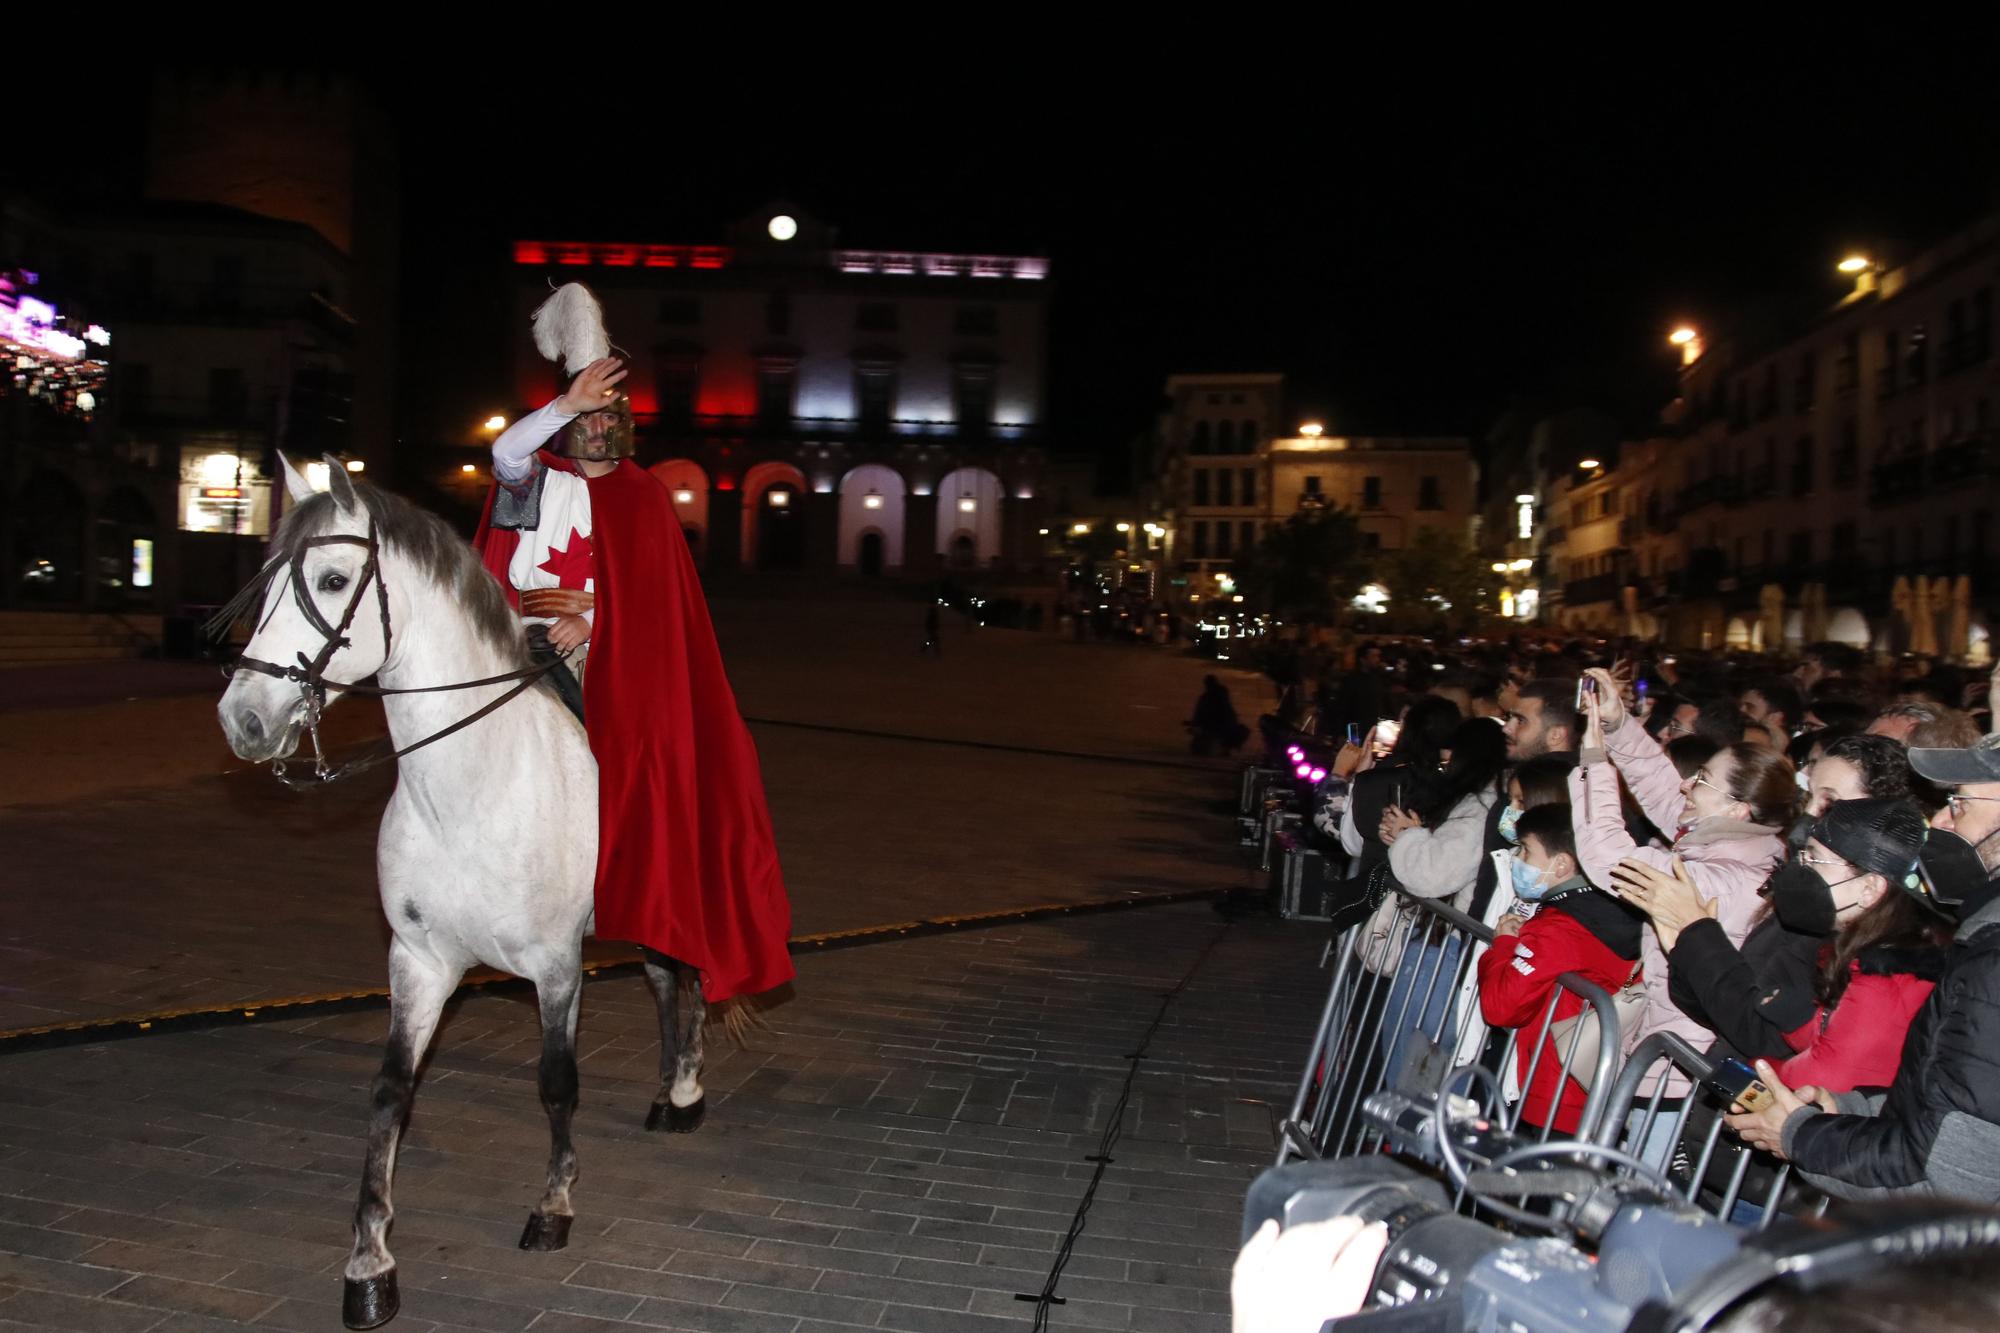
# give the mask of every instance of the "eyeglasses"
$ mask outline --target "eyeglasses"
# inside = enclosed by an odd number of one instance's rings
[[[1853,868],[1851,863],[1837,857],[1829,858],[1821,858],[1815,857],[1805,850],[1801,850],[1794,854],[1799,864],[1811,866],[1827,866]]]
[[[1706,777],[1705,772],[1697,772],[1691,781],[1697,785],[1706,786],[1728,798],[1734,799],[1727,790],[1714,783]]]
[[[1693,727],[1678,720],[1672,720],[1667,723],[1663,730],[1670,736],[1682,736],[1695,734]]]
[[[1963,803],[1973,801],[2000,802],[2000,797],[1990,797],[1969,795],[1953,793],[1946,796],[1945,801],[1946,805],[1955,819],[1964,814]]]

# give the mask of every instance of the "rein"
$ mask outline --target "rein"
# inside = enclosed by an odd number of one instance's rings
[[[390,687],[327,680],[324,672],[335,654],[352,643],[348,635],[369,584],[373,582],[384,637],[386,662],[393,634],[385,584],[380,571],[380,546],[372,516],[366,537],[338,534],[305,540],[304,548],[343,544],[363,546],[367,552],[362,571],[338,625],[331,625],[317,608],[306,585],[303,554],[291,562],[289,580],[294,603],[324,641],[312,659],[300,650],[295,664],[282,665],[244,655],[225,670],[228,675],[246,669],[298,685],[314,755],[313,776],[309,779],[289,777],[285,759],[270,760],[273,775],[294,790],[334,783],[401,758],[472,725],[523,693],[571,654],[565,649],[549,662],[482,679],[425,687]],[[328,762],[320,741],[319,724],[329,689],[372,697],[451,692],[510,682],[518,681],[514,688],[458,721],[399,750],[385,744],[358,758],[336,767]],[[244,591],[269,583],[281,561],[274,558]]]

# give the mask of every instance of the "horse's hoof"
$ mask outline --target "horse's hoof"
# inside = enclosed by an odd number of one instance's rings
[[[393,1267],[381,1274],[369,1278],[345,1280],[343,1295],[343,1324],[350,1329],[364,1330],[380,1327],[395,1318],[401,1307],[396,1271]]]
[[[647,1131],[665,1131],[675,1133],[691,1133],[700,1126],[705,1116],[705,1095],[686,1107],[677,1107],[668,1102],[655,1104],[650,1108],[644,1127]]]
[[[519,1242],[519,1249],[544,1252],[563,1250],[567,1245],[573,1217],[535,1212],[530,1215]]]

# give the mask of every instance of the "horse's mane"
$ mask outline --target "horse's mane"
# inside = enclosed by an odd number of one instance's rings
[[[372,518],[377,536],[384,548],[393,548],[439,583],[466,612],[476,631],[501,653],[508,667],[524,666],[527,661],[521,623],[502,589],[470,545],[437,516],[388,491],[363,482],[353,484],[355,493]],[[322,491],[296,503],[286,514],[272,540],[270,558],[258,577],[236,594],[209,624],[214,632],[255,616],[263,604],[267,587],[278,568],[302,557],[309,539],[321,535],[338,509],[333,495]]]

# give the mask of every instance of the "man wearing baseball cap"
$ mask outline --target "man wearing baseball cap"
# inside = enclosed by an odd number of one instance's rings
[[[1918,748],[1908,752],[1914,770],[1947,792],[1947,804],[1934,819],[1917,863],[1901,884],[1958,923],[1943,975],[1910,1027],[1894,1082],[1886,1091],[1866,1089],[1834,1096],[1814,1088],[1786,1089],[1766,1062],[1758,1062],[1759,1077],[1774,1091],[1776,1104],[1761,1112],[1729,1116],[1728,1122],[1747,1142],[1790,1159],[1813,1185],[1840,1199],[1944,1194],[2000,1204],[2000,732],[1962,749]]]

